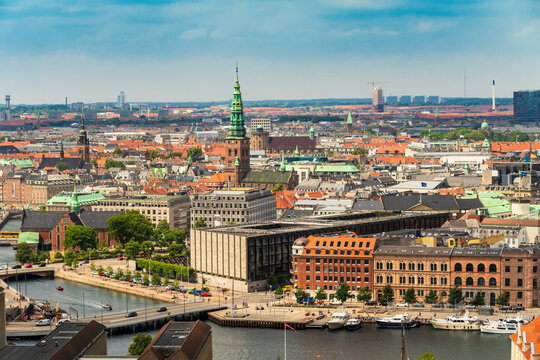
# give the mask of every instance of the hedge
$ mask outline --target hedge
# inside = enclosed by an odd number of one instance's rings
[[[150,271],[153,273],[158,273],[163,276],[167,276],[170,278],[174,278],[181,279],[179,278],[189,279],[193,275],[195,271],[193,268],[175,264],[171,264],[158,261],[143,259],[137,259],[136,264],[138,269],[148,269],[148,265],[150,265]],[[150,264],[147,263],[150,262]]]

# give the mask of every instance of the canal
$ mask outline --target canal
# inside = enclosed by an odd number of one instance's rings
[[[12,246],[2,246],[0,249],[0,265],[8,264],[9,265],[15,265],[15,252],[12,248]],[[21,218],[17,218],[8,220],[0,230],[1,231],[7,231],[20,232]]]

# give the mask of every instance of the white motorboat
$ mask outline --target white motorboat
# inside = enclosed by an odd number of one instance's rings
[[[450,316],[445,319],[432,319],[431,322],[432,326],[437,329],[456,330],[480,330],[480,325],[478,321],[478,316],[470,317],[467,310],[463,316]]]
[[[497,321],[490,321],[480,326],[480,331],[484,333],[501,334],[512,334],[516,333],[518,328],[518,324],[525,324],[521,315],[517,315],[516,317],[507,319],[500,319]]]
[[[362,326],[362,322],[360,318],[356,317],[350,317],[344,325],[345,329],[350,331],[355,330],[361,327]]]
[[[336,311],[332,316],[330,320],[327,323],[328,328],[332,330],[342,328],[347,322],[350,316],[348,312],[342,311]]]
[[[385,317],[376,319],[376,323],[381,327],[390,328],[404,328],[406,329],[413,328],[419,325],[420,321],[416,318],[410,318],[407,313],[402,314],[398,314],[392,317]]]

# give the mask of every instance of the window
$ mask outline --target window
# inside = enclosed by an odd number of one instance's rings
[[[537,273],[537,266],[533,266],[532,268],[532,272],[535,273]]]
[[[418,290],[418,296],[424,296],[424,290]]]
[[[485,286],[485,279],[483,278],[479,278],[477,281],[478,286]]]
[[[518,266],[518,271],[517,269],[518,273],[523,273],[523,266]]]
[[[493,273],[497,272],[497,268],[496,264],[490,264],[489,268],[489,272],[492,273]]]
[[[478,272],[485,272],[485,265],[483,264],[479,264],[478,267]]]
[[[454,281],[454,284],[457,285],[462,285],[462,281],[461,277],[456,277]]]
[[[437,283],[437,278],[433,277],[431,277],[430,282],[431,285],[436,285]]]
[[[432,263],[431,266],[431,271],[437,271],[437,264]]]
[[[415,269],[415,264],[413,263],[409,263],[409,271],[414,271]]]
[[[456,265],[455,263],[455,267],[454,271],[456,272],[460,272],[462,271],[462,267],[461,264],[457,263]]]
[[[400,263],[399,265],[399,269],[402,270],[406,270],[406,266],[405,263]]]
[[[446,264],[441,264],[441,271],[447,271],[448,267],[448,265]]]
[[[537,279],[535,278],[533,278],[533,288],[537,288]]]
[[[419,271],[423,271],[424,269],[424,264],[420,263],[419,265],[418,263],[418,269]]]
[[[523,293],[521,292],[517,292],[517,298],[519,299],[523,298]]]
[[[391,262],[387,262],[386,265],[386,269],[388,270],[392,270],[393,268],[393,264]]]
[[[473,279],[470,277],[469,276],[466,280],[466,285],[469,286],[473,286]]]
[[[399,281],[400,284],[404,284],[406,283],[406,279],[405,276],[400,276]]]
[[[422,277],[418,277],[418,284],[424,284],[424,278]]]
[[[523,279],[518,279],[517,281],[517,285],[518,287],[522,287],[523,285]]]
[[[442,278],[441,279],[441,285],[447,285],[447,281],[448,279],[444,277]]]
[[[508,273],[510,272],[510,266],[505,266],[505,272]]]
[[[509,287],[510,285],[510,279],[509,278],[505,278],[505,286]]]
[[[474,268],[472,264],[470,263],[469,262],[466,266],[466,272],[473,272],[474,270]]]

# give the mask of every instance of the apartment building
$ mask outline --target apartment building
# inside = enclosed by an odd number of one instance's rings
[[[3,184],[3,201],[14,205],[29,206],[44,206],[48,199],[61,192],[73,190],[75,184],[74,179],[67,175],[63,174],[43,174],[24,173],[12,173],[7,176]]]
[[[251,120],[251,131],[255,131],[260,125],[264,131],[270,133],[271,131],[271,120],[268,118],[254,118],[252,119]]]
[[[202,217],[208,227],[217,227],[229,224],[244,224],[267,221],[276,219],[276,199],[274,194],[270,190],[254,189],[246,189],[225,190],[221,190],[206,194],[194,194],[191,206],[191,223]]]
[[[350,231],[330,234],[315,235],[295,240],[292,247],[292,270],[295,287],[307,290],[317,290],[322,288],[326,291],[336,291],[341,284],[347,284],[352,292],[366,286],[372,288],[373,270],[373,251],[376,238],[360,237]]]
[[[189,215],[190,209],[190,199],[186,193],[181,195],[143,195],[139,196],[111,198],[98,201],[92,208],[93,211],[123,211],[136,210],[147,217],[156,226],[160,221],[165,220],[170,224],[171,229],[176,228],[188,229],[190,219]]]

